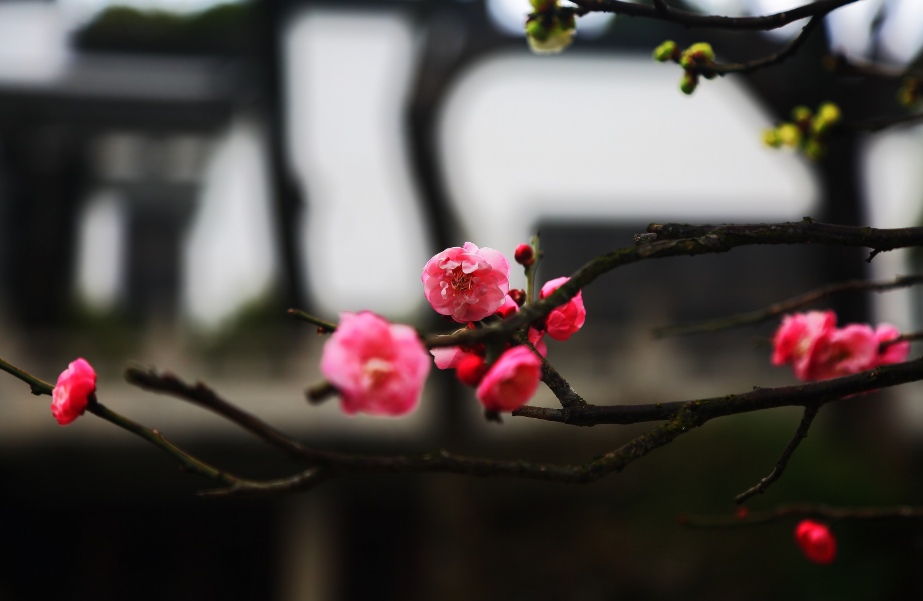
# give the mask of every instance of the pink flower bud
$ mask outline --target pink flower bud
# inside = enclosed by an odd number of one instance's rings
[[[476,396],[488,411],[497,412],[510,412],[527,403],[537,390],[541,375],[541,361],[531,350],[524,346],[518,346],[505,351],[491,367],[480,383],[476,391]]]
[[[810,561],[823,565],[832,563],[836,555],[836,540],[826,525],[810,520],[802,520],[795,529],[795,541]]]
[[[547,345],[543,340],[545,333],[544,331],[540,331],[534,328],[530,328],[528,334],[528,339],[542,356],[543,357],[547,357]]]
[[[577,295],[565,304],[554,309],[548,316],[546,322],[546,331],[554,340],[565,341],[585,324],[586,312],[582,299],[582,290]],[[545,283],[541,290],[540,299],[546,298],[571,278],[568,277],[560,277]]]
[[[95,392],[97,375],[89,363],[81,357],[69,364],[68,368],[60,374],[52,394],[53,398],[51,409],[53,415],[61,426],[70,424],[83,414],[89,402],[89,396]]]
[[[515,261],[520,264],[527,267],[532,265],[534,262],[534,251],[531,245],[527,244],[520,244],[515,250],[514,255]]]
[[[502,253],[488,248],[480,248],[467,241],[463,247],[450,247],[427,261],[422,273],[425,297],[436,311],[443,315],[449,315],[459,323],[478,321],[496,312],[503,304],[509,289],[510,265]]]
[[[524,306],[525,300],[525,292],[520,289],[513,289],[509,291],[508,296],[520,307]]]
[[[503,319],[506,319],[515,313],[519,311],[519,305],[512,299],[510,295],[507,295],[504,303],[498,310],[496,314]]]
[[[466,385],[473,387],[477,386],[487,372],[488,368],[484,359],[476,355],[469,355],[460,361],[456,370],[456,378]]]
[[[429,358],[414,329],[405,325],[392,324],[383,318],[364,310],[358,314],[346,312],[341,314],[338,327],[325,344],[320,365],[321,372],[340,393],[342,410],[348,414],[362,412],[374,415],[400,416],[413,411],[419,402],[425,380],[430,368]]]

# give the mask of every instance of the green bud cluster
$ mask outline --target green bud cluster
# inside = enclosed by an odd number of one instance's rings
[[[923,99],[923,82],[916,78],[907,76],[903,79],[901,87],[898,92],[898,102],[906,108],[911,109],[917,106]]]
[[[576,20],[573,13],[567,12],[562,13],[556,9],[560,8],[556,0],[530,0],[535,11],[528,17],[525,30],[528,43],[531,50],[537,54],[556,54],[561,52],[571,44],[576,30]]]
[[[826,136],[841,120],[842,116],[840,108],[834,103],[827,102],[820,105],[815,113],[805,106],[797,106],[792,111],[792,122],[784,122],[763,132],[763,140],[765,144],[773,148],[788,147],[796,150],[800,149],[809,159],[816,160],[822,158],[826,152]]]
[[[681,52],[673,40],[667,40],[657,47],[652,54],[655,61],[662,62],[673,61],[678,63],[685,71],[680,83],[680,90],[688,95],[694,92],[699,82],[700,75],[712,80],[717,74],[711,69],[701,69],[714,65],[715,54],[710,44],[704,42],[693,44]]]

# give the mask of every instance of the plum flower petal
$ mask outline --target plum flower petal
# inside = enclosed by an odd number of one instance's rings
[[[426,377],[430,369],[430,360],[414,329],[409,326],[394,324],[368,311],[357,313],[342,312],[337,329],[325,344],[320,366],[322,374],[340,392],[342,410],[349,415],[361,412],[373,415],[399,416],[413,411],[418,405]]]
[[[541,375],[541,361],[531,350],[524,346],[516,346],[504,352],[484,376],[476,391],[477,398],[488,411],[501,412],[510,412],[526,404],[538,388]]]
[[[51,405],[51,412],[60,425],[70,424],[83,414],[89,402],[90,395],[95,392],[97,376],[91,365],[83,358],[79,358],[69,364],[68,368],[60,374],[52,393],[53,401]]]
[[[814,380],[815,354],[819,340],[836,326],[836,314],[832,311],[814,311],[806,313],[798,313],[785,316],[773,339],[774,350],[771,363],[776,366],[792,363],[796,377],[804,381]]]
[[[887,346],[884,351],[879,353],[878,364],[883,365],[905,362],[910,352],[910,342],[903,341]],[[883,323],[877,326],[875,330],[875,338],[879,345],[884,342],[896,339],[902,334],[894,325]]]
[[[437,369],[455,369],[463,359],[474,354],[467,351],[462,351],[458,346],[451,346],[447,347],[436,347],[429,350],[434,359]]]
[[[556,340],[563,341],[568,339],[584,325],[586,317],[586,311],[582,299],[582,291],[579,291],[576,296],[565,304],[554,309],[547,317],[546,326],[547,334]],[[571,278],[561,277],[546,282],[541,289],[540,299],[546,298]]]
[[[502,306],[498,309],[496,314],[500,316],[501,318],[506,319],[515,313],[519,311],[519,305],[513,300],[508,293]]]
[[[425,265],[421,277],[424,287],[424,294],[430,304],[438,313],[449,316],[461,323],[481,320],[497,311],[504,303],[509,290],[510,265],[502,253],[488,248],[480,248],[467,241],[463,247],[451,247],[434,256]]]
[[[543,340],[545,332],[536,330],[535,328],[530,328],[528,334],[529,340],[540,354],[544,357],[547,357],[547,345]]]
[[[811,379],[821,380],[845,376],[874,368],[878,365],[879,355],[878,351],[879,345],[872,328],[866,324],[850,324],[842,328],[829,330],[818,341],[810,373]]]

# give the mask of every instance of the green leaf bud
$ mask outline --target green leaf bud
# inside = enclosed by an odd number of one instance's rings
[[[913,77],[905,77],[903,81],[897,97],[900,104],[906,108],[912,108],[920,101],[921,95],[921,82],[917,79]]]
[[[677,44],[671,40],[667,40],[660,45],[654,50],[653,55],[654,61],[663,62],[676,58],[678,49]]]
[[[710,44],[702,42],[704,43],[697,43],[690,46],[686,51],[688,53],[696,59],[705,62],[713,62],[715,59],[715,54]]]
[[[567,27],[561,25],[560,21],[555,17],[552,21],[551,27],[546,27],[539,23],[537,27],[532,25],[539,20],[532,21],[527,24],[526,31],[528,44],[533,53],[538,54],[556,54],[561,52],[571,44],[576,30],[574,26]]]
[[[792,123],[782,123],[777,129],[778,136],[782,144],[795,148],[799,146],[802,140],[802,133],[800,128],[796,125]]]
[[[816,116],[812,124],[812,128],[815,133],[820,134],[825,133],[841,120],[841,112],[838,106],[833,103],[824,103],[819,108]]]
[[[694,71],[697,65],[696,61],[687,51],[682,54],[680,58],[680,64],[685,70],[690,71]]]
[[[807,157],[812,160],[820,160],[826,153],[826,147],[823,142],[813,137],[808,139],[805,145],[804,152]]]
[[[782,141],[776,128],[768,128],[763,130],[763,142],[768,146],[774,148],[778,148],[782,146]]]
[[[806,106],[800,105],[792,109],[791,114],[793,120],[796,124],[806,126],[813,116],[811,109]]]
[[[680,88],[683,93],[690,95],[694,92],[698,84],[698,75],[690,71],[686,71],[681,79]]]
[[[556,0],[530,0],[531,4],[536,12],[547,12],[556,6]]]

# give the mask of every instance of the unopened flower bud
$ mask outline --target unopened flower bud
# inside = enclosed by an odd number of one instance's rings
[[[696,73],[686,71],[681,79],[680,88],[683,93],[690,95],[694,92],[698,84],[698,77]]]
[[[520,307],[524,305],[525,299],[525,292],[520,289],[511,289],[508,294],[513,301]]]
[[[653,52],[653,59],[659,62],[666,62],[666,61],[678,58],[678,48],[676,43],[671,40],[667,40],[657,47]]]
[[[456,377],[463,383],[468,386],[474,387],[478,385],[489,368],[482,357],[475,355],[470,355],[461,360],[456,369]]]
[[[534,263],[534,251],[531,245],[527,244],[521,244],[515,249],[514,256],[515,261],[520,264],[527,267]]]
[[[803,520],[797,526],[795,532],[795,541],[810,561],[823,565],[832,563],[835,558],[837,548],[835,538],[827,525],[810,520]]]
[[[735,510],[735,517],[738,519],[743,519],[747,518],[749,514],[749,510],[747,506],[743,505],[739,505]]]
[[[694,71],[697,65],[695,58],[688,54],[688,52],[684,52],[681,56],[679,62],[684,69],[688,71]]]

